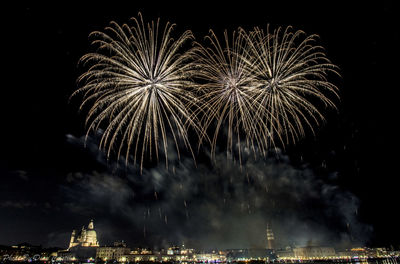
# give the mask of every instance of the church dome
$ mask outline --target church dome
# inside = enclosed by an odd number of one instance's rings
[[[95,230],[88,230],[86,231],[86,235],[89,239],[89,237],[97,239],[95,238],[97,238],[97,234]]]
[[[93,220],[91,220],[88,226],[88,230],[86,230],[86,243],[90,246],[98,245],[97,236],[97,234],[94,228]]]

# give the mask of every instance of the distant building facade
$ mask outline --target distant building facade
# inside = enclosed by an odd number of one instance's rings
[[[127,255],[130,253],[130,249],[126,247],[118,247],[112,246],[110,247],[98,247],[96,253],[96,259],[99,259],[104,261],[111,260],[121,261],[123,260],[123,256]]]
[[[157,261],[161,261],[163,260],[161,255],[160,252],[154,253],[153,252],[149,250],[135,249],[136,250],[132,250],[128,255],[125,255],[121,257],[122,262],[134,262],[149,261],[153,262]]]
[[[284,249],[281,249],[276,251],[276,254],[279,259],[291,259],[295,258],[294,255],[293,249],[289,246]]]
[[[332,247],[326,247],[310,246],[306,246],[308,247],[304,247],[294,248],[293,250],[295,258],[307,259],[316,258],[324,258],[337,256],[334,248]]]

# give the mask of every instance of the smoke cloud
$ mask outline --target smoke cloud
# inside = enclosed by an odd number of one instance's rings
[[[370,227],[359,222],[357,218],[358,199],[351,193],[327,182],[305,163],[294,165],[288,156],[278,150],[267,159],[257,159],[244,155],[241,164],[227,158],[225,153],[216,154],[216,163],[201,160],[195,165],[191,157],[181,157],[180,161],[174,160],[168,168],[162,163],[149,169],[144,169],[142,174],[132,166],[115,164],[100,172],[74,172],[69,174],[65,184],[60,187],[60,192],[68,198],[63,207],[72,212],[94,218],[101,245],[119,239],[124,239],[134,246],[166,247],[174,244],[206,249],[215,248],[266,248],[266,227],[269,223],[273,230],[277,247],[315,245],[328,245],[338,247],[363,244],[371,231]],[[92,153],[100,163],[105,160],[97,149],[96,144],[89,139],[86,150]],[[68,141],[78,145],[83,144],[83,139],[68,135]]]

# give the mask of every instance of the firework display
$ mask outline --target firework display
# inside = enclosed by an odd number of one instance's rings
[[[338,74],[337,67],[328,60],[321,46],[314,45],[317,35],[305,36],[304,32],[300,30],[292,32],[291,27],[284,29],[278,28],[271,33],[268,27],[266,33],[261,29],[256,27],[247,37],[251,59],[249,67],[253,74],[254,80],[252,88],[256,90],[253,104],[258,107],[256,117],[264,120],[256,123],[266,125],[260,129],[267,130],[270,137],[264,137],[266,146],[271,138],[278,138],[284,144],[295,142],[304,136],[305,125],[314,133],[314,126],[318,126],[324,117],[315,104],[322,102],[325,107],[336,107],[330,97],[338,98],[337,87],[326,79],[329,73]]]
[[[202,123],[205,130],[213,126],[213,135],[211,139],[211,153],[215,155],[219,133],[225,133],[227,140],[227,153],[231,155],[236,145],[240,159],[243,145],[255,154],[259,153],[265,156],[270,148],[275,146],[277,141],[283,147],[291,142],[295,142],[305,136],[305,125],[314,133],[314,127],[324,120],[323,115],[311,101],[320,101],[326,106],[335,108],[334,104],[327,94],[338,97],[336,86],[327,80],[328,72],[338,74],[336,67],[326,57],[321,46],[313,45],[317,36],[313,35],[302,38],[305,33],[301,31],[291,32],[291,28],[287,27],[284,31],[280,28],[271,33],[256,27],[248,33],[240,27],[229,40],[228,32],[224,32],[224,40],[221,44],[213,30],[206,38],[210,44],[206,46],[196,43],[195,59],[197,66],[196,77],[202,81],[198,86],[203,109]]]
[[[163,30],[159,27],[159,21],[145,24],[139,13],[139,19],[133,18],[134,26],[120,26],[114,22],[105,30],[110,33],[95,32],[90,35],[96,38],[92,43],[98,46],[98,51],[83,56],[81,61],[90,68],[78,79],[84,85],[73,94],[83,94],[82,108],[86,105],[90,105],[87,117],[88,131],[104,128],[99,147],[107,150],[107,157],[115,148],[118,158],[124,156],[127,163],[132,153],[134,161],[140,160],[140,167],[147,155],[151,158],[154,152],[158,160],[161,146],[167,162],[168,148],[168,138],[172,138],[178,155],[181,142],[193,155],[189,130],[193,130],[198,138],[198,145],[209,143],[214,158],[219,138],[226,138],[226,149],[228,156],[238,149],[239,161],[244,147],[256,154],[266,155],[269,149],[279,143],[281,147],[303,138],[307,129],[314,130],[325,118],[319,106],[335,108],[333,98],[338,98],[337,87],[327,79],[329,73],[338,74],[337,67],[328,60],[321,46],[315,45],[316,35],[306,36],[303,31],[293,31],[291,27],[277,29],[271,32],[268,27],[266,32],[257,27],[248,32],[241,27],[230,36],[226,30],[222,42],[211,29],[205,40],[206,45],[196,41],[191,49],[182,51],[182,45],[194,38],[191,31],[185,31],[176,41],[170,36],[174,25],[168,23]]]
[[[172,137],[178,154],[180,141],[191,150],[188,138],[188,127],[192,126],[197,130],[198,124],[194,122],[189,106],[194,104],[196,99],[188,88],[194,86],[190,80],[192,66],[187,62],[190,57],[188,52],[180,53],[181,47],[185,42],[193,38],[191,31],[186,31],[178,38],[174,40],[171,35],[174,25],[167,23],[164,29],[160,28],[159,21],[145,24],[141,15],[137,18],[133,18],[133,27],[126,24],[121,26],[114,22],[105,30],[109,33],[97,32],[90,33],[94,40],[92,44],[98,47],[97,52],[87,54],[81,58],[82,63],[90,68],[77,80],[84,85],[72,95],[83,94],[81,108],[90,103],[90,108],[86,120],[89,131],[105,127],[100,143],[100,148],[106,149],[108,158],[113,150],[117,153],[117,158],[124,156],[127,163],[132,151],[135,164],[139,159],[141,168],[147,154],[151,159],[154,152],[158,161],[160,145],[168,161],[168,135]]]
[[[244,139],[247,144],[254,147],[254,144],[261,143],[264,132],[268,133],[268,130],[260,130],[260,123],[256,121],[264,122],[262,116],[257,120],[256,111],[258,101],[255,100],[257,96],[256,91],[253,86],[254,78],[249,64],[252,60],[251,55],[248,51],[249,46],[245,34],[234,32],[230,40],[227,31],[224,32],[224,40],[222,44],[218,41],[216,34],[210,29],[210,36],[205,37],[210,43],[210,47],[196,43],[195,58],[197,68],[196,77],[204,83],[197,85],[200,94],[199,99],[202,103],[205,114],[202,114],[202,124],[206,131],[210,126],[215,124],[215,128],[214,133],[211,139],[211,152],[214,156],[219,133],[222,127],[227,127],[227,153],[233,153],[234,142],[240,142]],[[239,147],[239,155],[241,155],[240,149]]]

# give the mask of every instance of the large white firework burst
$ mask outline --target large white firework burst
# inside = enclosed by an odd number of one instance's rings
[[[242,145],[253,150],[254,154],[260,153],[265,156],[271,147],[275,147],[278,141],[283,147],[290,142],[295,142],[304,136],[306,125],[314,133],[314,127],[320,124],[325,118],[316,105],[320,102],[329,107],[335,107],[334,103],[329,96],[338,97],[336,86],[327,80],[328,73],[337,74],[337,67],[331,63],[326,57],[321,46],[315,45],[316,35],[303,37],[305,32],[300,31],[292,32],[289,26],[283,31],[279,28],[272,33],[256,28],[249,33],[239,27],[238,33],[233,33],[230,41],[226,30],[222,46],[213,30],[206,38],[210,43],[209,47],[197,44],[195,57],[198,69],[195,76],[203,81],[198,86],[201,94],[200,101],[204,103],[202,122],[205,130],[211,126],[215,125],[211,142],[212,153],[215,154],[218,136],[225,131],[227,139],[227,153],[232,153],[234,147],[238,146],[240,160]]]
[[[181,141],[192,152],[188,136],[188,131],[191,126],[198,132],[199,127],[191,113],[191,109],[196,100],[190,89],[194,84],[189,80],[193,73],[190,61],[191,55],[190,51],[181,51],[183,45],[193,38],[192,32],[188,30],[175,40],[170,36],[175,24],[166,23],[164,28],[160,27],[159,21],[145,24],[140,12],[138,18],[132,18],[132,25],[124,24],[120,26],[115,22],[111,22],[104,32],[94,32],[89,35],[93,38],[92,45],[98,46],[96,52],[87,54],[81,58],[81,62],[89,68],[79,77],[78,82],[82,86],[72,95],[83,94],[82,107],[90,105],[86,120],[88,131],[104,129],[100,143],[100,148],[106,150],[108,158],[113,152],[118,158],[125,156],[126,163],[133,156],[134,163],[140,160],[140,168],[142,169],[144,159],[155,155],[158,161],[161,146],[168,162],[168,137],[172,138],[179,157],[179,146]]]

